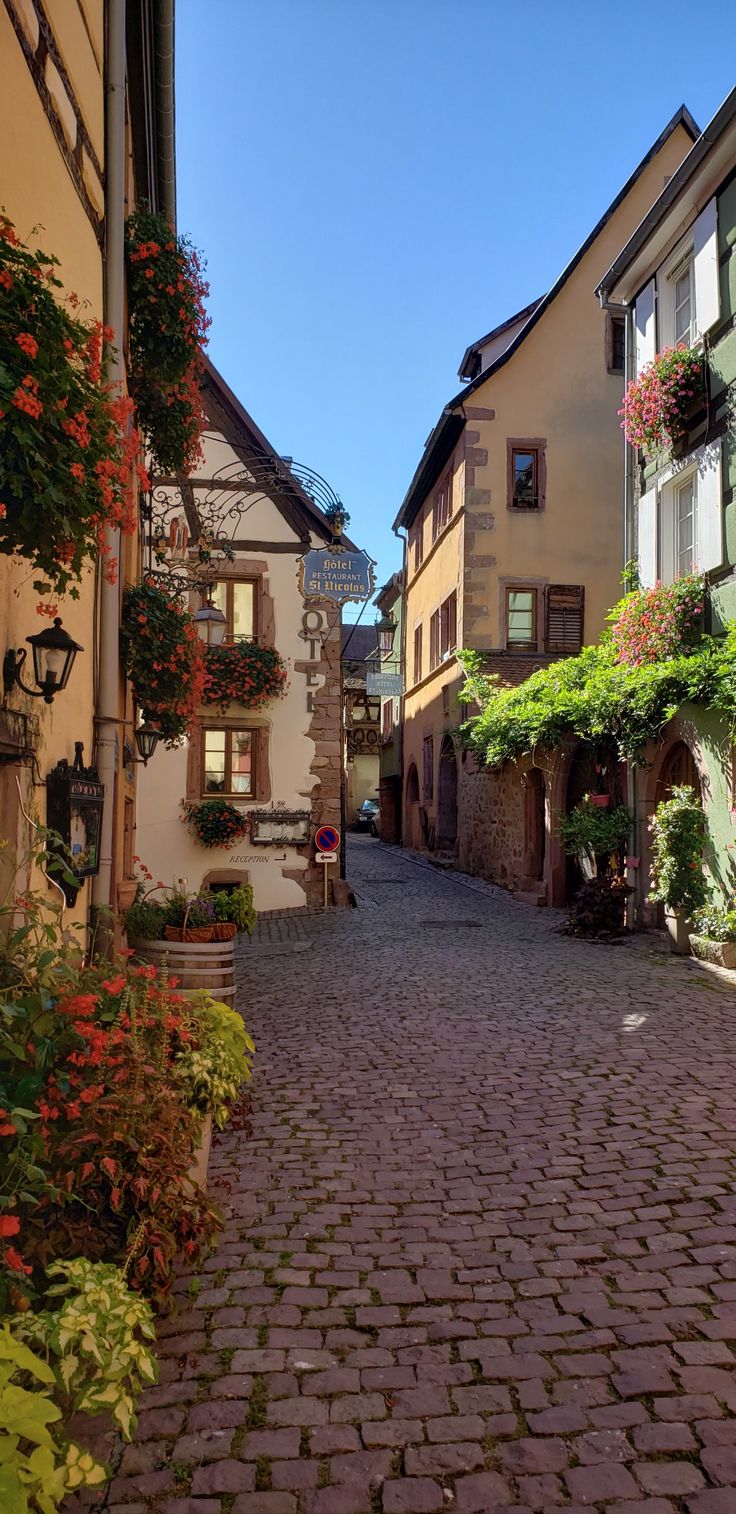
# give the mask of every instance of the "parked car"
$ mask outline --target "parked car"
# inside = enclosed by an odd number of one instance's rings
[[[375,837],[379,836],[379,804],[378,800],[368,798],[363,801],[356,813],[355,827],[358,831],[368,830],[371,835]]]

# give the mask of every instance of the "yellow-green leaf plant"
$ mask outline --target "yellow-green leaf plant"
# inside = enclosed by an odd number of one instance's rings
[[[51,1367],[13,1334],[6,1323],[0,1329],[0,1508],[4,1514],[55,1514],[66,1493],[84,1486],[101,1486],[106,1478],[106,1469],[78,1445],[60,1441],[50,1427],[62,1420],[62,1410],[57,1401],[57,1379]]]

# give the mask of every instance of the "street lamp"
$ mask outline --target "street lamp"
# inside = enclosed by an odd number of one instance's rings
[[[208,599],[207,603],[195,613],[193,617],[199,638],[207,647],[216,647],[222,644],[226,631],[227,623],[225,614]]]
[[[56,694],[65,689],[78,652],[83,651],[83,647],[74,641],[63,628],[61,619],[56,617],[51,627],[26,639],[32,648],[35,690],[22,683],[21,672],[27,657],[27,650],[9,648],[6,652],[3,663],[3,678],[4,690],[6,697],[16,685],[25,693],[33,697],[42,697],[47,704],[51,704]]]
[[[396,628],[396,620],[389,612],[385,612],[375,622],[375,627],[377,632],[379,649],[382,657],[387,658],[392,654]]]

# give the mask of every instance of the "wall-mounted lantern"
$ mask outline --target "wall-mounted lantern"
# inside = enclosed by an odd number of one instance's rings
[[[379,649],[382,657],[387,658],[392,654],[396,628],[396,620],[390,613],[384,612],[375,622],[375,627],[377,632]]]
[[[85,767],[83,761],[83,747],[81,742],[75,742],[75,757],[73,765],[62,759],[47,776],[47,826],[57,837],[49,846],[49,852],[58,859],[55,866],[52,859],[50,870],[63,890],[68,904],[73,905],[84,878],[98,873],[100,864],[99,848],[105,790],[94,767]]]
[[[207,603],[195,613],[193,617],[199,638],[206,646],[215,647],[222,645],[226,630],[227,624],[225,613],[208,599]]]
[[[162,733],[146,721],[136,728],[134,734],[136,746],[138,753],[138,760],[145,766],[153,755],[159,741],[162,737]]]
[[[26,638],[32,649],[36,689],[30,688],[22,682],[21,671],[28,655],[24,648],[7,650],[3,662],[3,678],[4,690],[6,697],[16,685],[25,693],[33,697],[41,697],[50,705],[57,694],[65,689],[77,654],[85,649],[74,641],[63,628],[61,619],[56,617],[52,626],[41,632]]]

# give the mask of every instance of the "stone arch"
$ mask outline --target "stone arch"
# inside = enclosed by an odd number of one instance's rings
[[[448,734],[443,738],[439,759],[438,782],[437,843],[439,850],[455,850],[457,844],[458,822],[457,794],[458,790],[457,757],[452,738]]]
[[[674,742],[666,752],[661,765],[657,786],[659,792],[655,797],[655,803],[669,797],[674,787],[686,785],[692,787],[698,797],[702,802],[702,789],[700,772],[693,752],[687,742],[681,739]]]

